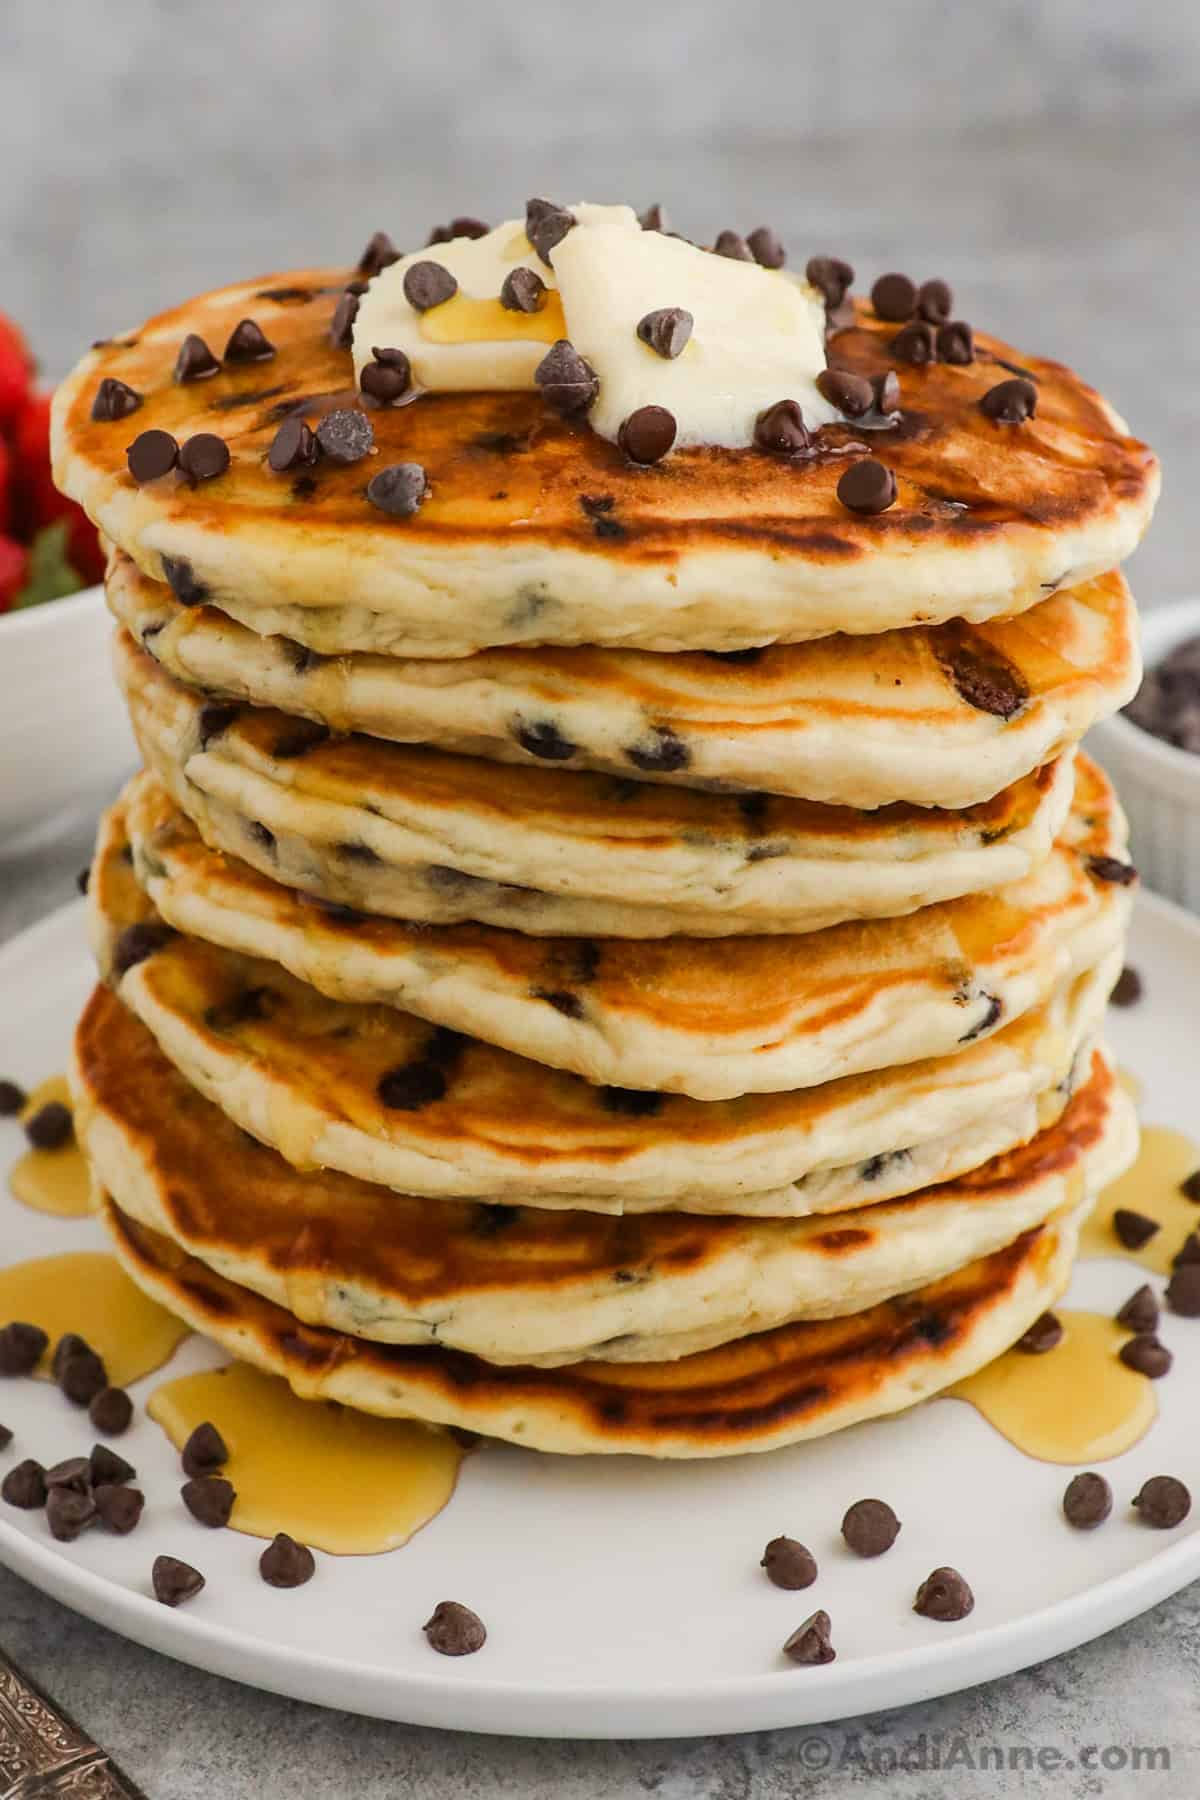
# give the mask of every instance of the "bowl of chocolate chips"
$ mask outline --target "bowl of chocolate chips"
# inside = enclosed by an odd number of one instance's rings
[[[1089,736],[1089,745],[1113,778],[1130,819],[1133,857],[1146,884],[1193,911],[1200,912],[1200,596],[1157,608],[1143,618],[1144,679],[1138,693],[1122,712],[1104,722]]]

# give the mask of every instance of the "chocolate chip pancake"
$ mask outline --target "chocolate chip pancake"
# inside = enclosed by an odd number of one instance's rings
[[[385,1346],[301,1323],[295,1314],[238,1286],[109,1203],[102,1213],[115,1253],[133,1280],[150,1295],[240,1358],[284,1377],[302,1397],[331,1399],[383,1416],[413,1417],[477,1432],[547,1453],[635,1453],[663,1458],[700,1458],[776,1448],[905,1409],[964,1378],[1009,1347],[1067,1286],[1085,1207],[1021,1235],[1012,1244],[927,1286],[847,1317],[790,1324],[672,1362],[631,1364],[592,1361],[546,1369],[501,1366],[436,1346]]]
[[[673,1359],[797,1318],[838,1316],[910,1290],[994,1251],[1124,1171],[1136,1148],[1132,1105],[1099,1051],[1059,1120],[1024,1146],[951,1184],[823,1220],[718,1219],[651,1213],[636,1219],[445,1200],[437,1205],[326,1171],[296,1172],[272,1151],[254,1143],[173,1068],[148,1032],[109,990],[98,987],[77,1031],[75,1085],[77,1130],[96,1179],[122,1211],[163,1234],[222,1274],[314,1323],[383,1343],[435,1343],[502,1363],[554,1364],[596,1357],[624,1362]]]
[[[181,605],[165,584],[149,580],[128,557],[117,554],[105,585],[113,614],[169,673],[212,699],[268,706],[330,728],[519,764],[604,770],[619,776],[690,786],[734,787],[865,809],[900,802],[960,809],[985,802],[1072,746],[1091,725],[1127,702],[1141,677],[1135,609],[1125,582],[1116,570],[1043,600],[1016,618],[972,627],[960,622],[857,638],[839,634],[810,643],[726,655],[511,647],[443,661],[354,653],[329,659],[287,638],[261,636],[211,605]]]
[[[170,677],[123,632],[116,643],[116,665],[144,761],[212,843],[293,885],[327,900],[430,925],[472,920],[540,936],[592,934],[616,938],[706,937],[815,930],[849,919],[893,915],[1025,877],[1044,859],[1068,812],[1073,776],[1067,755],[977,807],[960,812],[898,805],[866,813],[779,797],[712,795],[545,767],[520,769],[361,736],[330,740],[322,727],[266,709],[237,709],[210,702]]]
[[[825,425],[794,455],[751,449],[683,448],[649,468],[574,417],[555,416],[539,391],[424,393],[411,404],[360,406],[350,351],[329,339],[349,271],[325,268],[271,276],[202,295],[92,349],[58,390],[53,417],[54,477],[111,539],[187,604],[208,601],[265,634],[283,633],[319,651],[455,657],[502,644],[599,645],[661,650],[725,650],[951,620],[1006,617],[1116,566],[1138,543],[1159,486],[1156,462],[1099,396],[1062,365],[1029,356],[977,330],[969,360],[904,361],[897,328],[863,300],[828,345],[833,366],[875,381],[900,368],[900,408],[872,430],[853,420]],[[895,502],[866,516],[839,498],[841,476],[868,449],[894,487]],[[319,428],[332,418],[317,462],[267,458],[283,422]],[[1037,411],[1009,419],[987,399],[1016,369],[1032,386]],[[418,470],[411,493],[366,492],[376,473]],[[258,327],[251,354],[232,337],[244,319]],[[179,461],[179,444],[198,438],[202,447]],[[132,473],[126,451],[143,440]]]

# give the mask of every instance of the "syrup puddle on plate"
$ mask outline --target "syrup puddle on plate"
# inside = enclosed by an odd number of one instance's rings
[[[88,1165],[73,1135],[66,1144],[56,1149],[28,1148],[13,1167],[9,1177],[10,1191],[19,1202],[33,1210],[63,1218],[84,1217],[91,1209],[91,1187]],[[71,1096],[65,1076],[55,1076],[39,1084],[28,1097],[21,1113],[23,1123],[48,1103],[58,1101],[72,1110]]]
[[[124,1387],[163,1366],[191,1329],[136,1287],[112,1255],[102,1251],[79,1251],[50,1256],[0,1268],[0,1323],[16,1320],[38,1325],[49,1334],[50,1346],[39,1373],[47,1374],[50,1353],[58,1339],[68,1332],[79,1333],[102,1358],[111,1384]]]
[[[1184,1134],[1167,1126],[1143,1125],[1139,1155],[1130,1169],[1101,1193],[1081,1233],[1079,1257],[1119,1256],[1161,1274],[1169,1274],[1173,1260],[1187,1237],[1200,1227],[1200,1206],[1183,1193],[1181,1183],[1200,1167],[1200,1149]],[[1138,1250],[1124,1247],[1113,1229],[1112,1218],[1116,1209],[1127,1209],[1155,1220],[1161,1228]]]

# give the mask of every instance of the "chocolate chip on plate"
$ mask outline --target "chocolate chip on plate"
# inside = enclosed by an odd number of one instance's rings
[[[68,1358],[89,1353],[92,1347],[78,1334],[71,1331],[62,1335],[55,1344],[51,1360],[51,1372],[56,1382]]]
[[[442,1655],[459,1656],[476,1652],[485,1644],[487,1633],[483,1622],[470,1608],[453,1601],[441,1601],[423,1628],[430,1646]]]
[[[417,512],[426,494],[427,479],[424,467],[417,463],[400,463],[387,466],[376,473],[367,484],[366,497],[371,504],[392,517],[409,517]]]
[[[760,1563],[771,1583],[783,1589],[798,1590],[807,1588],[815,1581],[818,1571],[815,1559],[807,1548],[796,1540],[787,1536],[779,1536],[767,1543]]]
[[[967,1617],[974,1608],[974,1596],[965,1578],[955,1569],[943,1566],[934,1570],[918,1588],[913,1610],[922,1616],[942,1622],[953,1622]]]
[[[229,469],[231,459],[229,448],[225,441],[215,433],[205,432],[195,434],[184,442],[179,451],[178,463],[181,471],[193,485],[219,477]]]
[[[897,357],[913,366],[924,366],[934,363],[937,357],[935,328],[924,319],[913,319],[891,340],[890,349]]]
[[[1191,1494],[1183,1482],[1173,1477],[1160,1475],[1147,1480],[1131,1502],[1144,1522],[1158,1529],[1171,1529],[1183,1521],[1189,1514],[1191,1507]]]
[[[27,1101],[27,1094],[18,1084],[10,1080],[0,1080],[0,1117],[12,1117],[20,1113]]]
[[[648,466],[659,462],[672,449],[677,433],[677,425],[674,415],[666,408],[656,405],[647,405],[638,408],[625,419],[619,429],[618,438],[619,446],[630,460],[640,465]]]
[[[1123,1345],[1118,1353],[1120,1360],[1131,1369],[1152,1379],[1162,1378],[1170,1371],[1173,1361],[1173,1355],[1152,1332],[1142,1332],[1133,1337]]]
[[[33,1372],[49,1343],[48,1334],[40,1327],[23,1321],[11,1321],[0,1328],[0,1376],[23,1376]]]
[[[974,362],[974,341],[972,328],[965,320],[948,321],[937,326],[936,342],[937,359],[948,365],[965,366]]]
[[[758,226],[748,234],[746,241],[754,260],[766,269],[777,270],[786,264],[786,250],[774,230],[767,226]]]
[[[713,253],[731,259],[752,262],[756,259],[745,238],[731,229],[724,229],[718,235],[713,246]]]
[[[58,1386],[65,1397],[75,1405],[85,1408],[109,1384],[103,1360],[94,1352],[89,1349],[65,1358],[57,1374]]]
[[[501,287],[499,298],[503,309],[526,314],[535,314],[544,308],[548,291],[541,277],[533,270],[522,266],[510,270]]]
[[[268,466],[276,473],[285,473],[295,468],[308,466],[315,462],[319,453],[316,437],[310,426],[301,418],[294,416],[283,422],[276,433],[267,453]]]
[[[145,1496],[140,1490],[123,1485],[101,1484],[92,1491],[97,1513],[97,1524],[117,1535],[126,1535],[134,1529],[140,1520],[145,1506]]]
[[[917,286],[905,275],[896,271],[880,276],[873,285],[871,291],[871,303],[878,317],[893,322],[900,322],[911,318],[916,309],[918,293]]]
[[[413,264],[405,271],[402,284],[405,297],[414,308],[422,313],[443,304],[455,296],[458,290],[457,280],[443,264],[427,259]]]
[[[782,1648],[783,1654],[796,1664],[802,1666],[819,1666],[835,1661],[836,1653],[831,1641],[831,1619],[827,1611],[819,1608],[789,1635]]]
[[[598,392],[598,380],[591,366],[566,339],[559,339],[551,347],[534,372],[534,379],[548,405],[565,417],[590,407]]]
[[[90,1489],[79,1491],[63,1486],[48,1486],[46,1505],[47,1522],[52,1536],[59,1542],[72,1542],[97,1521],[97,1507]]]
[[[1130,965],[1125,965],[1109,997],[1110,1004],[1120,1007],[1128,1007],[1134,1005],[1142,998],[1144,987],[1142,978],[1137,969]],[[1190,1196],[1200,1202],[1200,1182],[1198,1182],[1196,1194]],[[1183,1189],[1187,1193],[1187,1184],[1183,1183]]]
[[[0,1497],[9,1505],[24,1510],[33,1510],[42,1507],[46,1502],[48,1490],[43,1466],[34,1458],[26,1458],[7,1472],[0,1484]]]
[[[953,296],[949,285],[943,280],[934,278],[923,282],[917,291],[916,308],[922,318],[934,324],[940,324],[948,320],[953,307]]]
[[[70,1108],[61,1101],[48,1101],[35,1111],[24,1123],[25,1134],[32,1147],[41,1150],[54,1150],[62,1148],[71,1141],[74,1131],[73,1116]]]
[[[1179,1249],[1172,1259],[1172,1268],[1176,1269],[1187,1264],[1200,1263],[1200,1234],[1193,1229],[1184,1239]]]
[[[818,374],[815,385],[823,397],[847,417],[858,418],[871,411],[874,404],[874,391],[869,380],[850,371],[827,367]]]
[[[190,1478],[211,1474],[222,1468],[229,1460],[229,1451],[221,1434],[213,1423],[205,1421],[194,1428],[183,1448],[181,1458],[184,1471]]]
[[[359,260],[357,266],[359,273],[369,280],[400,259],[402,252],[398,249],[389,235],[381,230],[372,234]]]
[[[296,1588],[308,1582],[315,1573],[315,1559],[311,1550],[285,1533],[278,1533],[259,1557],[259,1571],[265,1584],[280,1589]]]
[[[1117,1208],[1112,1215],[1112,1226],[1115,1234],[1122,1246],[1131,1250],[1138,1250],[1153,1238],[1161,1228],[1159,1223],[1148,1216],[1127,1208]]]
[[[1183,1180],[1180,1185],[1180,1190],[1184,1196],[1192,1202],[1200,1204],[1200,1168]]]
[[[812,440],[804,423],[801,408],[795,400],[783,399],[768,407],[757,416],[754,431],[754,442],[758,448],[776,454],[791,454],[808,449]]]
[[[848,510],[863,515],[875,515],[888,509],[896,502],[897,488],[894,472],[873,458],[865,458],[849,466],[842,474],[837,485],[837,497]]]
[[[1116,1322],[1135,1333],[1152,1333],[1158,1325],[1160,1314],[1159,1304],[1151,1287],[1146,1283],[1132,1293],[1116,1315]]]
[[[91,876],[90,866],[84,866],[78,873],[76,877],[76,886],[79,894],[86,895],[89,889]]]
[[[194,333],[189,333],[184,339],[177,356],[173,373],[176,383],[186,383],[211,377],[219,373],[221,365],[203,338]]]
[[[1064,1329],[1059,1319],[1051,1312],[1043,1312],[1015,1343],[1014,1348],[1028,1354],[1043,1354],[1055,1348],[1063,1339]]]
[[[694,326],[694,316],[685,309],[673,306],[656,309],[645,314],[638,322],[636,332],[639,340],[665,359],[675,359],[680,355],[690,339]]]
[[[98,422],[117,421],[128,416],[143,404],[142,396],[126,383],[115,378],[107,377],[100,382],[91,411],[91,418]]]
[[[872,1558],[881,1555],[891,1548],[901,1530],[901,1524],[893,1510],[887,1503],[875,1498],[866,1498],[853,1503],[845,1513],[841,1526],[842,1534],[848,1547],[861,1557]]]
[[[370,420],[364,412],[350,408],[339,408],[325,415],[317,426],[315,435],[320,451],[333,462],[342,465],[355,464],[369,454],[374,444],[374,430]]]
[[[178,443],[170,433],[159,429],[150,429],[139,434],[128,447],[126,455],[129,473],[140,486],[165,476],[177,465],[179,451]]]
[[[1024,422],[1036,414],[1038,394],[1034,383],[1024,378],[1016,377],[1002,382],[989,389],[982,397],[979,404],[983,413],[997,423],[1016,424]]]
[[[854,279],[854,269],[847,261],[834,257],[822,255],[810,258],[805,269],[807,281],[823,295],[827,307],[833,309],[839,307],[849,291]]]
[[[362,393],[382,406],[393,404],[411,390],[411,367],[409,358],[401,349],[374,347],[372,361],[365,364],[360,373],[359,384]]]
[[[1113,1498],[1110,1483],[1098,1472],[1087,1471],[1076,1475],[1068,1484],[1063,1496],[1062,1509],[1068,1523],[1078,1530],[1093,1530],[1102,1524],[1112,1512]]]
[[[103,1485],[122,1485],[136,1478],[136,1470],[128,1461],[105,1444],[95,1443],[87,1460],[89,1482],[93,1487]]]
[[[1181,1317],[1192,1318],[1200,1317],[1200,1264],[1190,1262],[1181,1265],[1174,1270],[1168,1282],[1165,1292],[1166,1303],[1172,1311]]]
[[[46,1469],[45,1474],[47,1490],[58,1487],[71,1488],[78,1492],[85,1492],[92,1486],[90,1458],[83,1456],[75,1456],[64,1460]]]
[[[0,1450],[8,1448],[12,1443],[14,1434],[11,1428],[4,1425],[0,1424]]]
[[[152,1568],[152,1587],[156,1599],[167,1606],[174,1607],[192,1598],[205,1587],[205,1579],[199,1571],[187,1563],[168,1555],[160,1555],[155,1558]]]
[[[224,351],[224,361],[228,363],[255,363],[268,360],[276,355],[276,349],[253,319],[245,317],[237,324],[227,340]]]
[[[228,1523],[237,1492],[226,1478],[219,1476],[199,1476],[189,1479],[181,1488],[181,1497],[187,1509],[198,1522],[210,1528],[222,1528]]]

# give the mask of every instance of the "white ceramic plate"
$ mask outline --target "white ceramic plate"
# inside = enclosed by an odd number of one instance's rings
[[[468,1458],[452,1504],[404,1549],[381,1558],[319,1559],[316,1579],[298,1592],[268,1590],[256,1572],[259,1542],[232,1531],[210,1532],[188,1518],[176,1498],[178,1460],[155,1425],[142,1417],[119,1446],[137,1466],[150,1503],[140,1529],[124,1540],[92,1532],[70,1547],[51,1542],[42,1516],[2,1509],[0,1559],[42,1590],[130,1638],[204,1669],[310,1701],[414,1723],[498,1733],[580,1737],[657,1736],[743,1731],[833,1719],[957,1690],[1033,1663],[1103,1633],[1200,1575],[1200,1507],[1178,1532],[1156,1533],[1129,1515],[1128,1501],[1150,1474],[1175,1473],[1200,1492],[1195,1396],[1200,1378],[1200,1323],[1166,1317],[1164,1333],[1176,1353],[1176,1371],[1158,1389],[1162,1416],[1144,1441],[1105,1468],[1118,1497],[1113,1518],[1096,1534],[1071,1532],[1058,1512],[1069,1470],[1027,1460],[961,1402],[937,1399],[912,1413],[788,1451],[706,1464],[656,1464],[635,1459],[559,1459],[495,1447]],[[1130,957],[1147,979],[1148,998],[1111,1020],[1121,1059],[1147,1082],[1146,1117],[1195,1130],[1194,1024],[1200,1012],[1200,926],[1159,900],[1141,899]],[[0,1074],[31,1082],[63,1067],[72,1020],[90,984],[79,905],[58,913],[0,951]],[[88,1448],[88,1426],[44,1383],[0,1383],[0,1416],[17,1434],[0,1470],[25,1453],[49,1461]],[[8,1262],[100,1240],[97,1226],[46,1219],[0,1198],[0,1259]],[[904,1526],[887,1557],[867,1563],[844,1551],[837,1528],[847,1504],[869,1494],[892,1502]],[[456,1661],[432,1653],[419,1628],[441,1598],[459,1599],[481,1613],[491,1633],[482,1653]],[[910,1607],[919,1579],[944,1562],[963,1570],[977,1595],[971,1618],[949,1626],[916,1617]],[[808,1543],[821,1565],[817,1585],[801,1595],[773,1589],[757,1566],[764,1542],[783,1531]],[[824,1668],[797,1669],[778,1655],[785,1636],[817,1605],[831,1612],[839,1659]],[[171,1612],[148,1596],[149,1567],[157,1552],[178,1554],[204,1570],[209,1586],[186,1608]],[[1112,1260],[1082,1266],[1070,1299],[1113,1312],[1143,1277],[1132,1265]],[[171,1369],[198,1367],[216,1355],[194,1338],[180,1350]],[[0,1163],[20,1150],[19,1128],[0,1122]]]

